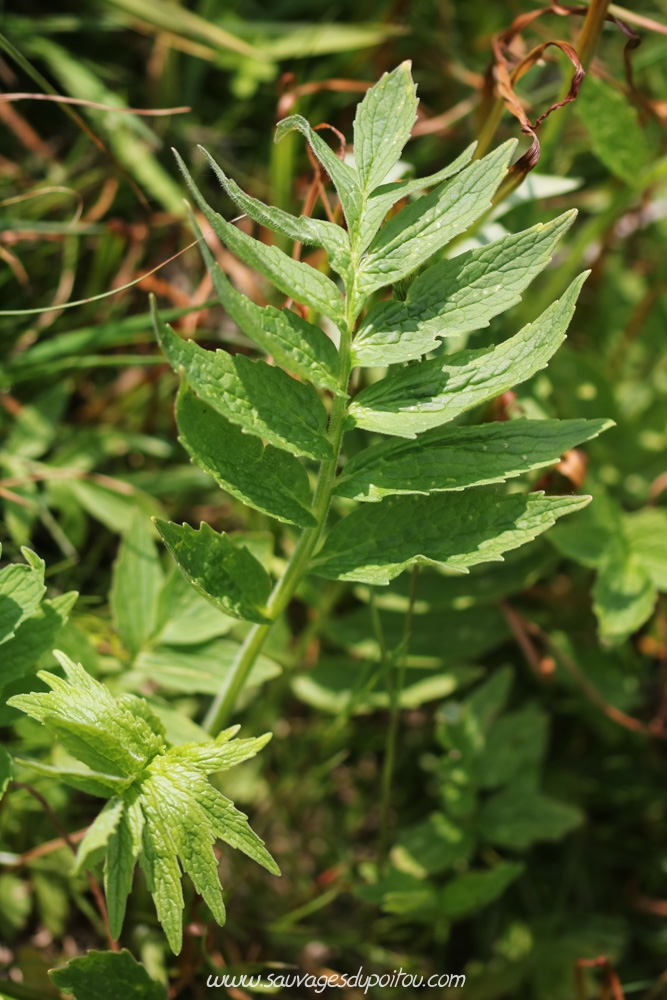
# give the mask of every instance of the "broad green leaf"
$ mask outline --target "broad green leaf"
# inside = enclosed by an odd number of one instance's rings
[[[369,246],[367,255],[361,262],[357,282],[357,293],[361,301],[373,291],[388,284],[393,284],[410,274],[456,236],[463,232],[491,207],[491,198],[507,171],[509,161],[516,145],[515,141],[510,140],[482,159],[473,163],[423,197],[405,207],[388,221]]]
[[[508,422],[496,422],[477,426],[435,428],[420,435],[415,441],[391,440],[366,448],[348,463],[338,481],[336,494],[359,500],[379,501],[388,494],[407,494],[462,490],[467,487],[499,482],[530,470],[557,463],[564,451],[596,436],[612,424],[609,420],[531,420],[519,419]]]
[[[139,683],[145,684],[148,679],[160,689],[187,693],[217,694],[227,679],[239,650],[238,643],[223,639],[217,639],[196,646],[173,648],[163,644],[140,654],[135,663],[133,671],[124,676],[125,685],[136,676]],[[275,662],[264,656],[259,656],[252,667],[246,683],[249,688],[255,687],[281,674],[281,669]]]
[[[353,580],[384,585],[413,563],[426,563],[464,572],[471,566],[481,562],[501,560],[503,552],[516,548],[547,530],[559,517],[579,509],[589,503],[590,497],[548,497],[541,493],[501,495],[492,490],[481,488],[464,494],[409,497],[387,497],[379,507],[364,504],[334,526],[313,565],[315,574],[331,579]]]
[[[170,522],[156,521],[156,525],[166,545],[182,572],[197,592],[225,613],[237,618],[262,623],[269,622],[265,610],[271,587],[271,581],[265,570],[244,545],[236,545],[225,533],[218,534],[204,521],[197,531],[187,524],[180,526]]]
[[[350,238],[343,228],[335,224],[305,216],[296,217],[276,207],[268,206],[244,193],[235,182],[226,175],[204,147],[200,146],[201,150],[207,158],[225,192],[244,213],[260,225],[270,228],[295,241],[324,248],[327,252],[331,266],[338,274],[345,274],[350,267]]]
[[[481,910],[499,897],[511,883],[522,874],[524,867],[523,863],[501,862],[488,871],[471,871],[452,880],[442,889],[440,899],[442,908],[447,916],[457,920]]]
[[[614,175],[632,186],[636,184],[651,155],[645,132],[640,124],[637,111],[625,94],[602,79],[589,73],[576,102],[576,112],[588,131],[594,154]]]
[[[623,520],[619,506],[608,494],[595,485],[591,492],[594,492],[594,503],[567,522],[558,525],[549,535],[549,541],[563,555],[589,568],[598,567],[606,551],[620,538],[624,536]]]
[[[91,950],[84,956],[73,959],[64,967],[51,970],[49,976],[58,989],[65,994],[73,996],[77,1000],[135,1000],[167,1000],[167,993],[165,987],[151,978],[144,966],[137,962],[130,952],[124,949],[118,952],[102,952]]]
[[[361,189],[367,194],[383,183],[389,172],[398,160],[415,124],[417,106],[416,89],[410,72],[411,64],[407,60],[390,73],[384,75],[367,93],[357,108],[354,124],[354,149],[355,163]]]
[[[218,482],[222,488],[248,505],[282,521],[305,527],[313,526],[316,522],[311,508],[311,491],[306,471],[296,457],[271,445],[264,446],[260,439],[244,434],[225,418],[195,396],[183,385],[177,400],[176,413],[181,442],[195,462]]]
[[[526,849],[536,842],[558,840],[582,823],[583,815],[576,807],[559,801],[526,787],[522,781],[517,781],[493,796],[483,805],[477,821],[480,833],[488,841],[496,846],[517,850]]]
[[[5,686],[22,677],[34,667],[42,655],[53,648],[59,634],[79,596],[76,592],[70,592],[51,599],[44,599],[35,613],[19,626],[14,637],[2,645],[2,672],[0,676],[0,683]]]
[[[370,193],[364,201],[363,212],[360,222],[359,233],[355,246],[357,253],[365,251],[375,235],[388,212],[396,202],[414,193],[423,191],[436,185],[453,176],[469,163],[477,143],[472,143],[462,154],[449,164],[433,174],[420,178],[413,178],[383,184]]]
[[[488,326],[491,318],[519,303],[523,291],[548,263],[557,244],[574,220],[576,213],[571,211],[547,224],[540,224],[519,234],[506,236],[492,244],[466,252],[450,260],[440,261],[429,268],[411,284],[405,301],[394,299],[378,303],[368,311],[355,338],[352,351],[354,363],[364,366],[381,366],[415,359],[439,347],[440,338],[463,334]]]
[[[113,582],[111,594],[111,604],[116,626],[125,646],[132,655],[136,655],[155,631],[157,624],[158,602],[164,579],[150,521],[143,512],[137,511],[128,534],[122,541],[114,568]]]
[[[661,591],[667,593],[667,509],[655,507],[646,507],[641,510],[624,516],[623,522],[625,535],[633,552],[637,557],[656,588]]]
[[[211,277],[215,293],[229,315],[246,335],[274,358],[277,363],[310,382],[340,395],[345,393],[341,390],[339,373],[340,363],[337,350],[330,338],[319,328],[301,318],[298,314],[287,309],[279,310],[272,306],[264,308],[258,306],[244,295],[235,290],[220,267],[216,262],[202,237],[200,241],[200,248]],[[193,219],[193,227],[197,233],[198,229]]]
[[[504,715],[495,722],[486,736],[485,744],[477,764],[478,781],[481,788],[494,788],[504,784],[519,773],[534,772],[541,761],[546,749],[548,734],[548,720],[545,714],[531,704],[524,708]]]
[[[0,570],[0,645],[13,638],[19,625],[36,612],[46,592],[44,581],[44,563],[30,549],[24,549],[23,553],[29,565],[9,565]]]
[[[559,300],[555,302],[535,321],[527,325],[515,335],[496,347],[473,351],[465,350],[450,356],[414,363],[361,391],[350,408],[350,416],[356,425],[376,432],[411,438],[420,432],[447,422],[459,414],[500,394],[529,378],[544,367],[565,338],[565,332],[572,317],[579,292],[588,271],[574,281]]]
[[[332,280],[311,266],[293,259],[277,247],[264,244],[248,235],[227,221],[210,207],[195,184],[181,158],[176,154],[179,166],[195,200],[219,239],[245,263],[265,276],[279,289],[299,303],[306,305],[327,316],[338,325],[344,324],[344,313],[342,295]]]
[[[6,749],[0,745],[0,802],[12,778],[13,770],[12,758]]]
[[[275,142],[279,142],[289,132],[296,129],[305,136],[315,155],[323,166],[336,188],[352,239],[354,240],[358,233],[362,214],[363,197],[356,170],[342,161],[312,127],[306,119],[299,115],[293,115],[277,123],[275,133]]]
[[[641,627],[652,614],[657,598],[657,594],[649,575],[638,555],[632,551],[623,537],[617,539],[605,550],[599,563],[596,581],[593,590],[594,611],[598,619],[601,640],[613,644],[620,643]]]
[[[321,460],[331,456],[331,446],[325,435],[327,417],[326,410],[312,387],[298,382],[281,370],[262,361],[253,362],[242,355],[233,356],[224,351],[209,352],[189,340],[182,340],[164,323],[154,308],[155,329],[163,349],[173,367],[185,378],[192,389],[207,403],[223,416],[253,435],[264,438],[273,445],[293,453]]]
[[[115,700],[107,688],[62,654],[58,657],[67,679],[43,671],[40,675],[53,691],[13,697],[13,705],[44,724],[62,742],[68,752],[89,766],[103,765],[109,773],[124,779],[118,794],[94,824],[82,848],[82,864],[91,863],[105,850],[105,886],[112,937],[119,937],[136,860],[140,863],[171,949],[177,954],[181,948],[183,896],[181,886],[181,869],[190,876],[218,922],[224,923],[225,914],[213,843],[218,837],[239,848],[270,871],[279,875],[278,868],[261,841],[248,826],[247,818],[207,782],[207,775],[252,758],[270,740],[270,734],[254,739],[234,740],[238,726],[224,731],[214,740],[169,747],[164,738],[164,727],[145,700],[127,694]],[[110,798],[113,793],[103,787],[95,793]]]

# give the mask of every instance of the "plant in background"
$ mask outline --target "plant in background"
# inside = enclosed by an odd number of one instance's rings
[[[563,451],[598,434],[608,424],[601,420],[519,420],[463,425],[460,419],[544,368],[564,338],[585,273],[537,318],[499,346],[446,353],[446,338],[470,334],[519,301],[522,292],[546,264],[575,213],[447,259],[445,248],[491,211],[493,195],[506,174],[515,145],[511,140],[478,161],[471,146],[449,166],[426,178],[386,183],[414,126],[417,102],[408,62],[375,84],[359,105],[354,124],[354,166],[339,158],[304,118],[295,115],[278,123],[276,141],[295,128],[303,133],[336,190],[346,225],[288,214],[249,197],[208,157],[226,193],[247,217],[293,241],[323,248],[336,279],[237,229],[208,206],[179,156],[179,163],[195,201],[218,238],[245,263],[261,273],[296,306],[260,308],[233,287],[201,238],[200,245],[218,298],[238,327],[276,363],[206,349],[178,337],[153,309],[157,336],[182,382],[176,412],[181,439],[192,458],[228,492],[259,511],[300,530],[284,571],[275,584],[243,543],[202,523],[201,528],[156,521],[166,545],[194,589],[226,613],[253,623],[204,723],[214,736],[229,715],[271,628],[308,572],[332,580],[385,585],[410,566],[426,564],[445,572],[462,572],[533,540],[563,515],[587,505],[589,497],[553,496],[495,485],[558,460]],[[356,430],[354,455],[346,455],[345,434]],[[367,369],[387,368],[380,380],[365,380]]]

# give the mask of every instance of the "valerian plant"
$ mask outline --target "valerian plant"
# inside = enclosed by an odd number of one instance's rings
[[[481,159],[474,160],[474,145],[437,173],[424,178],[386,182],[412,132],[418,104],[409,63],[404,63],[368,91],[354,120],[354,165],[340,158],[302,116],[294,115],[277,124],[276,142],[292,130],[301,131],[336,190],[345,224],[292,215],[246,195],[204,151],[227,196],[253,221],[293,241],[325,249],[331,276],[249,236],[220,215],[205,201],[180,156],[176,155],[192,196],[217,237],[246,264],[262,274],[297,307],[260,307],[234,288],[201,237],[200,245],[218,299],[236,324],[274,363],[206,349],[175,334],[153,307],[156,331],[166,356],[182,380],[175,411],[181,440],[191,457],[229,493],[259,511],[300,531],[283,573],[273,586],[265,569],[243,544],[203,523],[200,528],[156,521],[164,542],[193,588],[226,613],[253,623],[204,724],[212,736],[224,725],[274,622],[282,614],[304,576],[385,585],[411,565],[428,564],[447,572],[464,572],[536,538],[562,516],[586,506],[590,498],[507,491],[496,484],[557,461],[565,450],[595,436],[609,424],[602,420],[515,420],[460,427],[455,419],[542,370],[562,342],[586,274],[581,274],[543,314],[498,346],[446,353],[445,338],[473,333],[519,301],[526,286],[547,265],[574,212],[448,259],[445,248],[487,214],[510,163],[516,143],[509,141]],[[353,429],[365,431],[366,446],[347,457],[344,436]],[[384,376],[353,393],[367,368],[386,368]]]

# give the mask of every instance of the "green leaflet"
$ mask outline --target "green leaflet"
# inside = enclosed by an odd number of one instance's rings
[[[282,521],[305,527],[316,525],[311,508],[311,492],[306,471],[297,458],[270,445],[263,446],[260,439],[244,434],[233,424],[199,399],[183,384],[177,400],[176,415],[180,434],[179,439],[195,462],[215,479],[221,487],[248,505]]]
[[[365,201],[364,208],[359,227],[359,233],[356,245],[357,252],[361,253],[367,249],[391,207],[399,200],[412,194],[432,187],[453,176],[470,162],[476,146],[476,142],[467,147],[454,161],[435,173],[422,178],[413,178],[382,185],[371,192]]]
[[[481,810],[478,821],[480,832],[490,844],[515,850],[526,849],[536,842],[559,840],[583,822],[583,814],[575,807],[531,789],[527,789],[522,781],[518,780],[509,785],[486,801]]]
[[[408,205],[386,223],[370,245],[367,256],[361,261],[357,282],[357,292],[362,306],[364,298],[380,287],[397,282],[411,273],[453,238],[464,231],[477,219],[490,209],[492,196],[505,175],[516,141],[510,140],[491,153],[467,167],[450,180],[442,183],[429,194]]]
[[[411,284],[405,302],[394,299],[378,303],[369,310],[355,338],[352,350],[355,363],[364,366],[383,366],[415,359],[437,348],[441,338],[466,333],[488,326],[490,319],[515,305],[530,282],[548,263],[556,246],[574,220],[576,213],[571,211],[546,224],[541,223],[516,235],[512,234],[481,248],[468,251],[450,260],[444,260],[430,267]]]
[[[22,677],[35,666],[40,657],[52,648],[78,597],[77,592],[69,592],[52,599],[44,599],[35,613],[19,626],[14,637],[2,645],[2,673],[0,677],[2,685],[6,685]]]
[[[178,163],[193,196],[216,234],[224,244],[242,260],[268,278],[275,286],[298,302],[321,312],[338,325],[344,324],[343,300],[337,287],[332,280],[311,266],[294,260],[277,247],[264,244],[246,234],[227,221],[207,204],[191,177],[180,156],[175,153]]]
[[[299,115],[293,115],[277,123],[275,133],[275,142],[279,142],[289,132],[296,129],[305,136],[315,155],[323,166],[337,190],[350,233],[357,233],[362,216],[362,207],[363,197],[356,171],[340,159],[312,127],[306,119]]]
[[[525,866],[518,862],[501,862],[488,871],[471,871],[455,878],[442,889],[440,899],[442,909],[451,919],[460,919],[481,909],[497,899],[513,881],[521,875]]]
[[[118,1000],[123,997],[129,1000],[167,1000],[167,993],[164,986],[150,977],[145,967],[135,960],[129,951],[123,949],[118,952],[102,952],[91,950],[84,956],[73,959],[64,967],[51,970],[48,975],[59,990],[73,996],[75,1000]]]
[[[598,572],[593,591],[594,610],[598,620],[601,640],[610,644],[618,644],[640,628],[652,614],[657,598],[657,594],[650,577],[638,554],[633,552],[626,540],[621,536],[612,541],[605,550],[598,564]]]
[[[47,726],[68,751],[88,766],[101,766],[120,780],[117,792],[92,825],[80,847],[77,868],[89,867],[105,853],[105,887],[111,935],[117,939],[122,928],[125,907],[137,858],[144,871],[170,946],[175,953],[180,952],[183,899],[181,887],[181,868],[188,874],[220,924],[224,922],[225,913],[213,844],[217,837],[238,848],[273,873],[280,872],[261,840],[249,828],[246,816],[207,782],[208,774],[231,767],[253,757],[270,740],[270,734],[254,739],[233,740],[239,727],[223,731],[214,741],[167,746],[162,724],[144,700],[129,694],[115,700],[107,688],[62,654],[56,654],[67,679],[42,671],[39,676],[53,689],[48,693],[14,696],[12,704]],[[80,788],[76,773],[35,763],[36,768],[58,775],[66,782]],[[109,798],[114,794],[102,784],[93,793]]]
[[[181,340],[160,318],[153,303],[155,329],[163,349],[173,367],[184,376],[191,388],[217,412],[250,433],[264,438],[274,445],[292,453],[318,459],[325,459],[331,456],[331,447],[325,435],[326,412],[314,389],[296,381],[280,369],[261,361],[253,362],[242,355],[231,356],[224,351],[209,352],[190,341]]]
[[[132,655],[136,655],[156,629],[159,596],[164,580],[156,547],[153,540],[151,522],[142,511],[137,511],[132,522],[129,532],[121,544],[114,570],[111,597],[111,604],[116,626],[125,645]]]
[[[336,347],[327,335],[319,328],[301,318],[298,314],[287,309],[279,310],[272,306],[262,308],[234,289],[220,267],[215,261],[202,236],[199,245],[212,280],[215,293],[227,312],[245,334],[268,353],[273,355],[276,362],[314,384],[340,394],[339,359]],[[193,216],[191,221],[194,229],[200,235],[200,231]]]
[[[459,414],[498,395],[530,377],[545,366],[563,340],[582,285],[589,272],[585,272],[575,279],[560,299],[555,302],[535,321],[495,348],[460,352],[449,356],[415,363],[362,390],[350,407],[350,416],[358,426],[381,433],[404,437],[413,437],[420,432],[447,422]]]
[[[25,619],[31,617],[37,610],[46,591],[44,583],[44,574],[45,564],[30,549],[24,548],[22,552],[28,565],[9,565],[0,570],[0,645],[13,638],[17,629]]]
[[[182,572],[197,592],[219,608],[223,612],[236,618],[262,623],[269,621],[264,612],[271,588],[270,578],[264,569],[244,545],[237,546],[226,534],[218,534],[204,521],[198,531],[186,524],[182,526],[156,519],[156,525],[166,545]]]
[[[411,564],[422,563],[437,565],[464,572],[476,563],[501,560],[503,553],[537,537],[563,515],[577,510],[589,503],[590,497],[547,497],[541,493],[501,495],[494,490],[480,488],[466,494],[407,497],[387,497],[380,506],[363,505],[335,525],[313,564],[313,572],[329,579],[350,580],[375,584],[386,584]]]
[[[219,166],[204,147],[198,146],[209,162],[225,192],[243,212],[260,225],[270,228],[295,241],[324,248],[327,252],[330,264],[335,271],[343,276],[350,267],[350,243],[348,235],[341,227],[327,221],[318,220],[307,216],[296,217],[276,207],[268,206],[244,193],[233,180],[227,177]]]
[[[390,73],[385,73],[381,78],[367,93],[357,108],[354,124],[354,153],[356,170],[362,191],[367,194],[382,183],[391,169],[397,162],[415,124],[417,106],[416,89],[410,72],[411,63],[407,60]]]
[[[377,501],[390,494],[410,494],[463,489],[469,487],[499,482],[527,471],[556,463],[566,450],[596,436],[611,425],[612,421],[596,420],[534,420],[519,419],[507,422],[496,422],[477,426],[436,428],[419,435],[415,441],[391,440],[366,448],[348,463],[338,481],[336,493],[356,500]]]

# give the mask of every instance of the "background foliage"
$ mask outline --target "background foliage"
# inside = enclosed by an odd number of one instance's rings
[[[659,997],[667,955],[664,776],[667,554],[667,352],[664,345],[665,285],[665,4],[656,0],[627,15],[642,38],[626,75],[623,30],[608,22],[578,100],[554,113],[541,128],[542,156],[534,173],[469,238],[484,243],[577,208],[580,214],[557,255],[518,306],[475,339],[475,347],[503,340],[546,307],[583,268],[592,268],[567,340],[546,371],[493,403],[495,417],[611,418],[617,426],[531,479],[531,488],[592,493],[595,502],[528,547],[463,579],[423,572],[418,582],[391,797],[382,796],[382,772],[393,699],[389,651],[401,649],[411,581],[405,576],[375,593],[365,585],[307,580],[255,666],[236,713],[246,736],[275,733],[262,753],[212,781],[244,810],[282,868],[278,880],[225,848],[220,861],[229,919],[221,931],[187,881],[184,948],[177,960],[166,948],[143,876],[137,877],[121,942],[176,996],[205,997],[208,973],[262,969],[261,963],[295,963],[303,970],[464,971],[467,997],[573,997],[575,962],[605,954],[616,968],[626,996]],[[148,527],[150,514],[239,533],[269,573],[280,569],[290,545],[289,529],[272,532],[267,518],[220,491],[178,442],[172,413],[177,381],[153,339],[146,292],[156,292],[163,317],[204,344],[251,355],[252,347],[213,298],[197,248],[179,253],[193,241],[171,145],[180,151],[209,201],[229,219],[236,214],[195,147],[202,142],[245,191],[298,214],[314,177],[303,141],[294,134],[273,145],[273,124],[290,112],[333,125],[349,137],[359,85],[410,58],[423,113],[403,156],[421,176],[440,169],[480,135],[493,146],[521,132],[483,87],[494,36],[535,5],[443,2],[324,4],[147,0],[4,4],[0,74],[3,92],[57,93],[122,108],[192,107],[189,112],[153,118],[29,101],[2,103],[0,380],[2,558],[15,568],[0,577],[0,596],[21,581],[22,615],[8,623],[0,656],[1,722],[6,749],[59,764],[42,727],[6,705],[6,698],[35,685],[32,668],[58,669],[50,650],[60,648],[113,692],[145,694],[173,743],[192,741],[246,628],[202,602],[173,571]],[[90,881],[72,868],[63,828],[76,846],[97,810],[90,797],[21,768],[0,812],[0,955],[10,996],[58,996],[47,970],[89,950],[109,947]],[[571,65],[553,46],[517,86],[532,121],[566,92]],[[583,18],[545,13],[507,43],[517,58],[548,39],[575,40]],[[263,306],[272,294],[258,276],[222,250],[217,257],[235,284]],[[597,997],[605,973],[592,971],[580,995]],[[77,990],[76,967],[56,987]],[[126,956],[123,975],[140,975]]]

